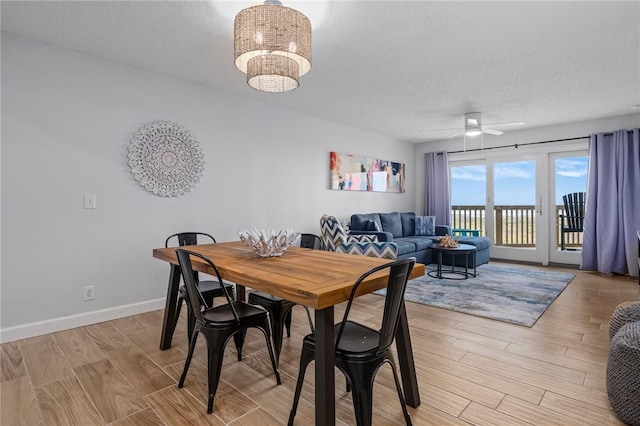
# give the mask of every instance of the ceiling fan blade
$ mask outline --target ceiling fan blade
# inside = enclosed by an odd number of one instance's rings
[[[454,128],[449,128],[431,129],[425,129],[424,132],[431,132],[446,131],[450,131],[461,130],[461,127],[458,127]]]
[[[502,135],[504,132],[488,128],[483,128],[482,131],[484,133],[495,135]]]
[[[447,137],[446,139],[450,139],[464,134],[466,132],[462,131]]]
[[[523,125],[526,124],[522,121],[517,121],[519,122],[510,122],[494,123],[486,124],[487,126],[491,126],[493,127],[498,126],[502,127],[503,125],[504,127],[511,126]]]

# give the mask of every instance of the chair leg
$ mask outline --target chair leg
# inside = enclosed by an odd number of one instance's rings
[[[188,309],[187,322],[187,336],[190,341],[191,336],[192,336],[196,321],[194,316],[190,309]]]
[[[291,338],[291,331],[292,313],[293,309],[289,309],[284,316],[284,325],[287,331],[287,338]]]
[[[197,330],[191,337],[189,345],[189,349],[182,375],[178,384],[178,388],[182,388],[191,362],[195,347],[198,335],[200,330]]]
[[[357,389],[352,392],[352,396],[357,426],[372,426],[372,413],[373,391],[372,387],[370,385],[367,389]]]
[[[192,312],[191,306],[188,299],[180,298],[178,302],[180,307],[183,300],[187,308],[187,334],[188,344],[189,344],[192,336],[195,325],[195,318]],[[178,316],[176,316],[176,323],[178,320]],[[179,309],[176,311],[179,312]]]
[[[350,364],[349,370],[344,370],[342,366],[338,366],[348,378],[348,384],[350,381],[352,388],[352,397],[357,426],[371,426],[372,422],[373,396],[373,388],[375,376],[378,369],[379,365],[367,364]]]
[[[288,426],[292,426],[294,421],[301,392],[304,381],[304,377],[309,363],[314,359],[314,352],[304,347],[301,354],[299,372],[296,387],[294,394],[294,398],[288,422]]]
[[[246,334],[246,329],[245,329],[238,332],[233,335],[234,341],[236,347],[237,353],[237,359],[238,361],[242,361],[242,355],[243,345],[245,340]]]
[[[287,315],[289,319],[289,324],[288,328],[290,329],[291,319],[291,310],[284,312],[280,309],[273,309],[268,311],[270,316],[269,319],[272,325],[271,331],[272,335],[273,345],[277,362],[279,363],[279,357],[281,352],[283,339],[284,329],[286,325],[287,319]],[[290,337],[290,331],[287,332]]]
[[[405,420],[407,426],[412,426],[412,422],[410,416],[406,407],[406,402],[404,397],[404,393],[401,387],[395,365],[390,358],[386,360],[391,366],[398,395]]]
[[[274,349],[271,340],[271,333],[270,320],[267,314],[266,321],[256,328],[260,329],[262,331],[265,337],[273,369],[276,376],[277,385],[281,385],[281,380],[280,373],[278,367],[278,363],[274,353]]]
[[[177,327],[177,326],[180,316],[183,299],[181,296],[178,296],[176,310],[174,325],[174,331]]]
[[[312,333],[315,333],[315,329],[311,313],[310,312],[309,308],[303,305],[304,309],[305,308],[309,323],[310,327]]]
[[[214,398],[219,382],[223,362],[224,352],[224,345],[228,335],[225,336],[218,333],[207,330],[202,332],[204,332],[207,339],[208,367],[208,394],[207,413],[210,414],[213,410]]]

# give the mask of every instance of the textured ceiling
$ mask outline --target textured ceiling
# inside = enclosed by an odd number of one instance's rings
[[[482,111],[484,124],[518,121],[526,122],[519,129],[566,123],[635,113],[629,107],[640,103],[640,1],[501,2],[345,1],[311,3],[283,0],[283,4],[308,13],[314,25],[312,71],[301,79],[300,89],[284,94],[267,94],[254,91],[245,83],[245,76],[233,66],[233,15],[250,2],[188,1],[68,2],[1,2],[2,30],[260,101],[412,142],[439,140],[457,132],[429,130],[461,128],[465,112]]]

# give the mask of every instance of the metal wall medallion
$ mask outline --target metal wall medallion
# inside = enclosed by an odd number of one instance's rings
[[[148,191],[163,197],[175,197],[191,191],[198,183],[204,171],[204,156],[198,142],[194,140],[189,131],[176,123],[169,121],[156,121],[143,126],[133,137],[128,148],[128,164],[137,181]]]

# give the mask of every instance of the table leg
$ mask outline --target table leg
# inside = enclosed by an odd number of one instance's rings
[[[465,255],[465,279],[467,279],[469,274],[468,273],[468,267],[469,253],[468,251]]]
[[[334,367],[335,359],[334,336],[334,308],[333,306],[322,309],[315,310],[315,336],[316,342],[315,351],[315,426],[328,425],[335,425],[335,380]]]
[[[437,271],[438,271],[437,275],[440,280],[442,277],[442,256],[443,258],[442,252],[440,249],[438,252],[438,256]]]
[[[474,277],[477,277],[476,262],[476,250],[472,251],[472,257],[474,268]]]
[[[411,342],[407,317],[404,303],[402,303],[398,327],[396,334],[396,343],[399,365],[406,402],[411,407],[417,407],[421,404],[419,393]]]
[[[165,350],[170,348],[175,326],[176,320],[177,297],[181,275],[181,268],[177,265],[171,264],[167,294],[165,305],[160,346],[160,350]]]

